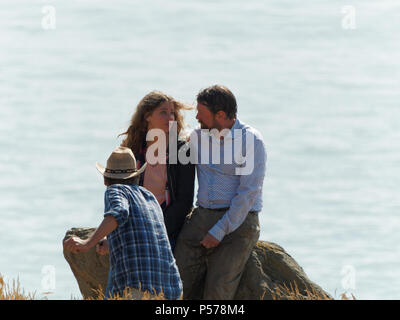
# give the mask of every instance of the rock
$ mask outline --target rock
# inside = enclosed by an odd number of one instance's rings
[[[320,299],[332,299],[332,297],[319,286],[311,281],[307,276],[304,271],[290,255],[281,247],[274,243],[265,241],[258,241],[252,252],[246,265],[238,288],[236,292],[235,299],[251,300],[269,300],[278,299],[282,300],[293,299],[297,300]]]
[[[265,241],[259,241],[254,248],[246,265],[238,288],[234,299],[250,300],[295,299],[332,299],[332,297],[320,287],[316,284],[309,280],[307,276],[303,270],[291,256],[281,247],[273,243]],[[109,263],[109,255],[102,256],[97,254],[94,247],[86,253],[81,253],[75,254],[64,250],[64,256],[69,264],[74,275],[77,280],[80,290],[84,298],[97,298],[96,291],[100,287],[105,290],[107,282]],[[73,228],[67,232],[64,240],[74,235],[84,239],[88,238],[95,230],[95,228]]]
[[[104,293],[107,285],[109,265],[109,255],[102,255],[97,254],[95,247],[86,252],[75,254],[69,251],[64,250],[63,253],[65,258],[69,264],[74,275],[77,280],[79,288],[84,298],[97,298],[96,291],[101,287]],[[73,228],[67,232],[63,240],[63,241],[73,236],[77,236],[83,239],[87,239],[97,228]]]

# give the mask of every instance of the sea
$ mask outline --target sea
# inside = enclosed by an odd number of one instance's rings
[[[400,299],[400,147],[400,3],[396,0],[275,0],[221,1],[101,0],[0,0],[0,273],[6,281],[18,280],[25,292],[34,292],[37,299],[61,300],[82,299],[78,285],[68,264],[63,256],[62,241],[67,230],[73,227],[97,227],[103,219],[105,188],[94,162],[105,163],[110,153],[123,140],[118,135],[127,129],[131,117],[140,99],[152,90],[160,90],[195,107],[197,92],[216,83],[227,86],[236,95],[239,119],[259,130],[265,142],[267,153],[267,170],[263,188],[263,209],[260,215],[261,232],[260,239],[278,244],[294,258],[310,279],[339,300],[343,293],[361,299]],[[184,113],[190,131],[198,126],[194,109]]]

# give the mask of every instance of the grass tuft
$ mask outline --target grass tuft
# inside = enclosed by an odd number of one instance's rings
[[[284,284],[275,288],[275,293],[272,294],[273,300],[334,300],[323,293],[316,292],[314,288],[311,291],[307,288],[302,294],[297,286],[296,281],[288,285]],[[0,273],[0,300],[36,300],[35,293],[27,293],[20,287],[19,279],[13,280],[11,285],[5,282],[3,277]],[[149,291],[133,290],[126,288],[121,296],[116,294],[106,300],[166,300],[166,299],[162,291],[160,294],[151,294]],[[94,290],[95,294],[95,298],[90,297],[82,300],[105,300],[105,295],[100,285],[99,288]],[[356,298],[351,292],[351,299],[345,292],[340,295],[341,300],[356,300]],[[71,297],[71,300],[79,300],[81,299]]]
[[[21,288],[19,281],[19,279],[15,280],[12,281],[12,285],[9,285],[11,284],[5,282],[3,277],[0,273],[0,300],[35,300],[35,294],[29,293],[25,293],[25,290]]]
[[[125,288],[121,297],[118,293],[113,295],[109,298],[106,299],[109,300],[130,300],[134,299],[135,300],[167,300],[164,295],[162,291],[158,294],[154,291],[153,295],[151,292],[147,291],[142,291],[139,289],[135,289]],[[101,286],[100,285],[98,289],[93,289],[93,290],[95,294],[95,298],[91,297],[89,297],[83,300],[105,300],[105,294],[103,291]]]
[[[275,293],[272,294],[273,300],[334,300],[328,296],[324,293],[316,292],[314,288],[310,290],[306,288],[304,293],[300,292],[296,283],[297,282],[292,282],[294,283],[289,283],[289,287],[285,284],[275,288]],[[348,298],[344,292],[341,296],[341,300],[356,300],[355,295],[351,294],[353,299]]]

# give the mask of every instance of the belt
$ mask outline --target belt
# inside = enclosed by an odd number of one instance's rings
[[[213,210],[221,212],[222,211],[227,211],[231,208],[227,207],[225,208],[217,208],[213,209],[209,208],[208,210]]]
[[[230,207],[222,208],[206,208],[199,206],[201,208],[209,210],[218,211],[218,212],[227,211],[231,208]],[[256,214],[259,212],[257,211],[249,211],[249,213]]]

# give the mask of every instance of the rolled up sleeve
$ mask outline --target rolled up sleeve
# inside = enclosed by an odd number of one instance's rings
[[[105,208],[104,217],[109,216],[114,217],[118,224],[118,226],[122,226],[128,221],[129,213],[129,203],[127,199],[118,187],[114,185],[108,187],[105,193]]]

